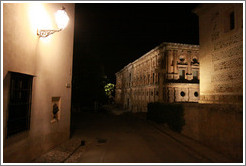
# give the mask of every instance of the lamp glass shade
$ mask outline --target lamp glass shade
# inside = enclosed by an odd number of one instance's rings
[[[55,13],[55,15],[56,23],[59,29],[63,29],[67,26],[69,19],[69,18],[65,10],[63,9],[59,10]]]

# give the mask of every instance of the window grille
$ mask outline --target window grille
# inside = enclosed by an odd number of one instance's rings
[[[17,73],[12,72],[11,74],[10,89],[10,98],[8,108],[7,132],[7,137],[12,135],[29,129],[30,127],[30,122],[31,106],[32,86],[33,76]]]

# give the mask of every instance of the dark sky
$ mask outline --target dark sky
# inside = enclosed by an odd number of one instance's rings
[[[172,42],[190,44],[199,44],[198,21],[198,17],[191,10],[197,6],[197,4],[169,4],[165,3],[155,4],[145,4],[141,3],[137,4],[130,3],[126,4],[85,4],[76,4],[75,11],[75,28],[74,65],[75,75],[78,75],[82,69],[84,65],[90,66],[91,63],[95,63],[90,67],[83,69],[84,72],[91,72],[93,65],[99,65],[101,70],[103,68],[105,73],[113,82],[114,78],[114,74],[129,63],[135,60],[158,45],[163,42]]]

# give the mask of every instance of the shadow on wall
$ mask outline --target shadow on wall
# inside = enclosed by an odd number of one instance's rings
[[[148,105],[147,119],[154,121],[157,123],[166,124],[174,131],[178,132],[193,139],[198,141],[214,150],[223,154],[235,162],[243,162],[243,108],[241,105],[217,104],[208,104],[192,103],[172,104],[168,104],[156,102],[150,103]]]
[[[166,124],[170,127],[168,128],[172,129],[172,130],[180,133],[182,130],[185,124],[184,113],[184,109],[182,104],[168,104],[164,103],[154,102],[155,103],[150,103],[148,104],[147,119],[150,120],[160,123]]]
[[[182,131],[182,134],[194,139],[211,148],[225,155],[229,158],[233,158],[235,162],[243,162],[243,108],[241,105],[217,104],[210,104],[186,103],[183,104],[184,112],[184,116],[186,123]]]

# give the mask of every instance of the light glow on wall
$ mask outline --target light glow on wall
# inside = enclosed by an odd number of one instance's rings
[[[37,35],[37,29],[53,29],[52,22],[51,18],[43,5],[44,4],[38,3],[31,3],[29,6],[29,16],[31,27],[32,30],[35,35],[36,37]]]

